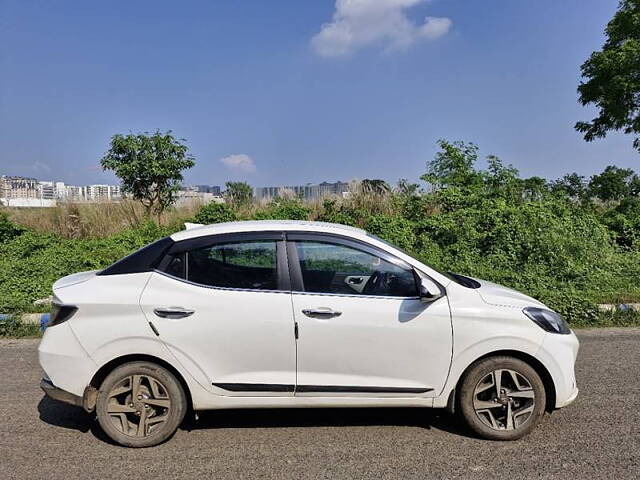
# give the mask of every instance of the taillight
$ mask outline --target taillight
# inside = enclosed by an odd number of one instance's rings
[[[70,319],[75,313],[79,309],[75,306],[71,305],[65,305],[53,303],[51,311],[50,319],[46,327],[51,327],[62,323]]]

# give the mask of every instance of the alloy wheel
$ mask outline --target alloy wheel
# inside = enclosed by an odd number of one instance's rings
[[[523,375],[515,370],[507,369],[496,369],[484,376],[475,387],[473,398],[473,407],[478,418],[487,426],[495,430],[514,430],[524,425],[533,414],[536,400],[535,393],[530,381]]]
[[[152,376],[139,374],[127,376],[117,383],[108,394],[107,405],[107,415],[117,430],[126,435],[136,437],[145,437],[155,434],[168,419],[171,407],[171,402],[167,389],[164,384]]]

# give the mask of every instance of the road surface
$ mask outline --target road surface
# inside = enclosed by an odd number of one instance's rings
[[[38,386],[41,374],[36,357],[37,340],[0,340],[0,477],[5,478],[59,479],[88,478],[104,479],[243,478],[470,478],[485,479],[558,478],[575,480],[585,478],[640,479],[640,328],[580,331],[581,350],[577,368],[580,395],[574,404],[545,418],[532,434],[519,442],[501,443],[476,439],[441,412],[418,409],[335,409],[220,411],[206,414],[188,430],[182,428],[168,443],[149,449],[126,449],[108,443],[93,419],[81,409],[56,403],[44,397]]]

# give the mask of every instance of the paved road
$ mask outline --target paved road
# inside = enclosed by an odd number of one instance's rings
[[[96,424],[85,411],[44,399],[38,387],[41,372],[36,361],[36,340],[0,340],[0,478],[58,479],[85,478],[151,479],[156,478],[324,478],[496,478],[512,480],[522,478],[629,478],[640,479],[640,329],[612,330],[580,332],[582,348],[578,363],[578,378],[581,394],[572,406],[546,417],[532,435],[518,442],[498,443],[473,438],[446,416],[420,409],[366,409],[237,411],[208,413],[189,430],[181,430],[168,443],[151,449],[139,450],[121,448],[107,443]]]

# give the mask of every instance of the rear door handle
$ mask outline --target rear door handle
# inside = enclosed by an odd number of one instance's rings
[[[319,308],[307,309],[303,309],[302,312],[306,316],[314,318],[331,318],[340,316],[343,312],[333,310],[333,309],[325,307],[317,307]]]
[[[187,309],[180,307],[158,307],[153,310],[155,315],[159,317],[173,319],[178,319],[187,317],[193,314],[196,311]]]

